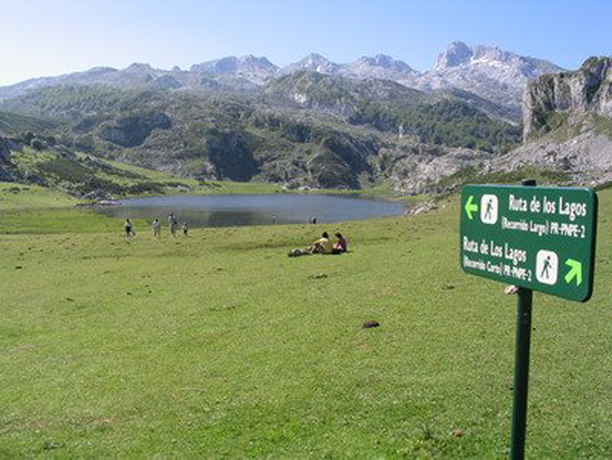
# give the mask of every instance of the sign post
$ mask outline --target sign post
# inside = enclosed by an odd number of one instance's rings
[[[532,315],[532,305],[533,291],[520,287],[517,294],[517,325],[515,351],[514,396],[511,440],[510,459],[524,459],[524,450],[526,431],[528,388]],[[535,186],[536,182],[532,180],[524,180],[522,186]]]
[[[526,433],[527,405],[531,327],[532,303],[533,291],[528,289],[519,288],[518,294],[517,321],[514,385],[514,397],[512,427],[510,459],[523,459]]]
[[[514,385],[514,404],[510,455],[512,459],[524,459],[525,441],[533,290],[585,303],[591,297],[593,286],[598,195],[586,188],[535,188],[535,181],[524,181],[522,186],[468,185],[464,187],[461,199],[460,264],[467,273],[518,286],[517,324]]]

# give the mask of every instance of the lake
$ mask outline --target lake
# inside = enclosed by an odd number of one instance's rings
[[[362,220],[379,217],[404,215],[407,209],[404,204],[390,201],[361,198],[356,196],[277,194],[271,195],[237,195],[152,197],[121,200],[119,206],[100,207],[99,212],[114,217],[152,220],[158,216],[164,225],[170,212],[175,214],[180,223],[187,222],[192,227],[208,227],[308,223],[315,216],[318,223],[330,223],[355,220]]]

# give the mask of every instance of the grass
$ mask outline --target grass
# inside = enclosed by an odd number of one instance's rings
[[[311,241],[327,226],[304,225],[193,230],[190,238],[153,240],[143,222],[135,221],[139,236],[128,244],[121,234],[121,222],[78,210],[20,210],[9,234],[0,235],[0,457],[316,457],[501,458],[507,456],[511,416],[516,299],[503,294],[503,285],[462,274],[458,265],[457,198],[448,199],[435,215],[347,223],[340,226],[349,239],[351,253],[339,256],[286,257],[287,250]],[[610,458],[612,451],[611,347],[609,337],[612,265],[611,228],[612,192],[601,192],[595,295],[585,306],[542,295],[535,295],[527,449],[527,458]],[[380,328],[362,329],[365,320],[380,321]],[[465,436],[452,436],[453,430],[464,430]],[[40,233],[47,224],[54,233]]]
[[[535,134],[538,137],[542,137],[558,144],[566,142],[580,135],[584,130],[585,126],[592,130],[594,134],[606,136],[612,138],[612,122],[609,118],[594,114],[588,114],[582,118],[579,122],[575,121],[571,123],[568,122],[568,115],[561,113],[552,113],[550,117],[551,122],[547,124],[548,128],[545,133]]]
[[[604,135],[612,139],[612,120],[606,117],[595,115],[593,118],[593,122],[594,130],[597,134]]]
[[[245,183],[226,181],[197,181],[192,179],[178,178],[164,171],[155,171],[114,161],[100,159],[83,153],[76,154],[74,158],[64,156],[52,150],[40,151],[25,147],[22,152],[13,152],[12,160],[20,170],[33,172],[45,178],[52,189],[69,193],[76,190],[85,193],[102,188],[114,196],[179,195],[183,194],[198,195],[249,193],[276,193],[282,191],[281,187],[273,184],[253,182]],[[0,209],[5,207],[0,202]],[[40,206],[46,206],[42,201]]]
[[[53,208],[73,206],[78,202],[78,200],[64,193],[35,185],[25,185],[13,183],[0,182],[0,210],[19,210],[35,208]]]

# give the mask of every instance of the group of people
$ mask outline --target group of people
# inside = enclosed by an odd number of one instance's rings
[[[288,256],[293,257],[310,254],[340,254],[348,251],[348,243],[345,237],[339,232],[335,232],[336,241],[332,242],[327,232],[323,232],[322,236],[309,247],[305,249],[296,248],[289,252]]]
[[[176,233],[179,227],[179,223],[174,213],[170,213],[168,217],[168,223],[170,230],[171,235],[174,237],[176,236]],[[154,236],[158,237],[161,236],[161,223],[157,217],[153,222],[152,227],[154,232]],[[183,222],[182,227],[181,225],[181,230],[184,236],[188,236],[188,226],[187,222]]]
[[[335,232],[336,241],[332,242],[327,232],[323,232],[321,237],[313,243],[310,247],[303,249],[296,248],[289,252],[289,257],[311,254],[340,254],[348,251],[348,243],[345,237],[339,231]],[[173,212],[167,217],[171,235],[175,238],[179,225],[178,221]],[[137,235],[134,226],[131,220],[127,218],[124,225],[125,235],[128,240]],[[155,218],[151,225],[154,237],[157,238],[161,237],[161,222],[159,218]],[[187,222],[183,222],[181,229],[184,236],[188,236],[188,226]]]
[[[179,223],[173,212],[168,217],[168,222],[171,234],[174,238],[179,228]],[[133,224],[129,218],[127,218],[124,224],[124,228],[127,240],[132,238],[136,236],[136,232]],[[153,232],[153,236],[157,238],[161,237],[161,222],[159,218],[155,218],[152,223],[151,226]],[[188,236],[188,232],[189,228],[187,222],[183,222],[180,228],[184,236]]]

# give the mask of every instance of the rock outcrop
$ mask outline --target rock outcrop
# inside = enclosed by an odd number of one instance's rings
[[[581,120],[582,116],[589,113],[612,118],[612,57],[592,57],[587,60],[578,71],[547,75],[541,76],[527,87],[524,97],[524,138],[527,140],[549,132],[566,119],[572,117],[568,121],[575,124]]]
[[[383,149],[376,158],[375,166],[383,177],[387,177],[394,189],[406,194],[413,195],[427,193],[446,193],[454,190],[460,182],[460,178],[453,179],[463,171],[476,169],[483,174],[491,172],[491,163],[493,156],[485,152],[462,148],[454,148],[450,149],[415,145],[407,145],[399,149]]]
[[[157,112],[128,115],[122,117],[116,121],[102,125],[98,131],[99,138],[124,147],[133,147],[141,145],[149,135],[153,129],[169,129],[171,126],[171,121],[168,116],[163,113]]]
[[[231,56],[194,65],[191,67],[190,71],[197,74],[206,73],[219,76],[224,75],[233,75],[242,77],[254,83],[263,84],[273,77],[279,70],[277,66],[272,63],[265,57],[257,57],[250,55],[239,57]]]
[[[516,170],[528,166],[533,166],[564,175],[570,183],[594,186],[612,181],[612,57],[592,57],[585,61],[578,71],[542,76],[527,86],[524,97],[524,145],[495,161],[494,168],[505,170]]]
[[[474,47],[469,47],[463,42],[454,42],[439,56],[435,67],[412,81],[404,82],[409,86],[424,90],[429,90],[455,88],[468,91],[504,106],[520,108],[522,94],[528,82],[541,75],[560,72],[564,70],[550,62],[520,55],[494,47],[481,45]]]

